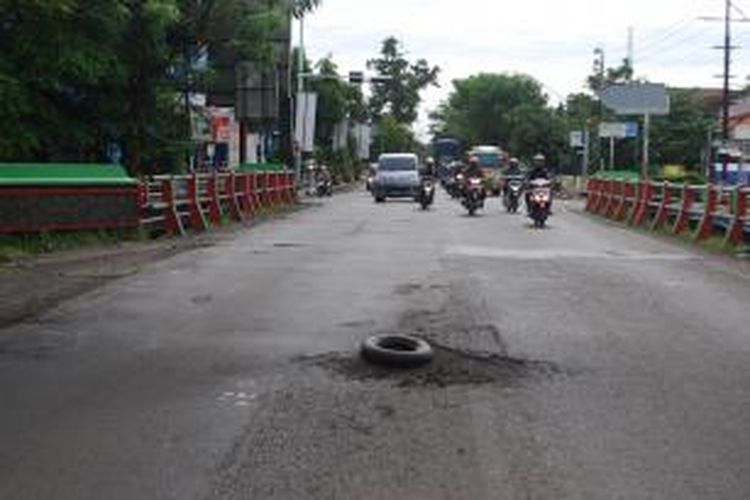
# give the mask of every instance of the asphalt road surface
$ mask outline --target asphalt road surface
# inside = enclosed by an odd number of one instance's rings
[[[361,192],[338,196],[310,209],[236,235],[216,245],[176,255],[60,305],[38,317],[0,330],[0,499],[52,499],[284,499],[741,499],[750,497],[750,273],[740,264],[587,217],[560,204],[548,230],[532,230],[523,216],[502,214],[496,199],[480,217],[468,218],[458,204],[441,195],[433,210],[421,213],[414,204],[395,202],[379,205]],[[385,332],[416,333],[435,343],[437,356],[431,366],[408,373],[374,368],[358,360],[357,344],[368,335]]]

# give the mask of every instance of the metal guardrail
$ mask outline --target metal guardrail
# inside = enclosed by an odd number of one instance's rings
[[[188,229],[202,231],[213,225],[222,225],[227,217],[235,221],[242,221],[253,217],[260,212],[296,202],[297,196],[293,173],[270,171],[269,172],[196,174],[177,176],[156,176],[141,184],[139,190],[139,203],[141,214],[141,227],[160,229],[169,234],[185,235]]]
[[[651,231],[666,230],[676,235],[690,232],[693,239],[697,241],[719,234],[727,247],[735,247],[747,242],[750,235],[750,186],[693,185],[664,182],[636,182],[617,180],[589,179],[588,184],[586,210],[634,226],[647,226]]]

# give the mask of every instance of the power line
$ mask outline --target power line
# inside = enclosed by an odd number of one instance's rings
[[[678,34],[689,25],[695,22],[696,14],[697,13],[693,12],[681,19],[663,29],[660,33],[654,36],[645,38],[640,41],[642,50],[649,50],[667,40]],[[712,4],[714,0],[706,0],[698,6],[698,9],[702,9]]]
[[[710,31],[706,26],[695,25],[687,32],[683,33],[684,36],[674,40],[658,49],[654,49],[647,51],[636,51],[636,56],[640,62],[649,61],[664,55],[672,53],[676,50],[685,50],[685,43],[695,38],[707,35]]]

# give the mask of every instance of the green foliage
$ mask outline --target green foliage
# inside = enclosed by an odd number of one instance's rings
[[[118,29],[126,14],[120,3],[89,0],[52,0],[28,2],[13,2],[6,0],[1,3],[0,41],[3,49],[0,55],[0,158],[7,160],[66,158],[90,159],[94,155],[101,130],[96,120],[100,110],[114,107],[105,100],[103,89],[109,90],[124,74],[117,52]]]
[[[330,56],[319,61],[316,67],[319,78],[312,79],[308,85],[311,91],[318,94],[318,105],[316,121],[316,144],[321,148],[330,148],[335,126],[348,117],[349,86],[338,78],[338,69],[336,64]]]
[[[629,60],[625,58],[618,67],[608,68],[603,72],[597,67],[598,61],[595,65],[593,73],[587,79],[587,84],[590,90],[597,93],[607,87],[612,85],[625,83],[632,80],[633,74],[633,70]]]
[[[479,74],[466,79],[453,81],[454,90],[433,116],[435,132],[458,138],[467,145],[494,144],[509,150],[513,155],[528,159],[538,152],[543,152],[553,165],[560,161],[565,144],[565,124],[560,114],[548,106],[547,98],[538,82],[529,76],[512,74]]]
[[[426,59],[421,59],[414,63],[410,63],[406,58],[400,42],[395,37],[390,37],[383,41],[380,57],[369,60],[366,67],[389,79],[384,83],[373,84],[370,102],[370,110],[373,116],[377,118],[386,115],[392,116],[400,123],[409,125],[415,122],[418,116],[418,108],[421,101],[420,92],[431,86],[436,86],[440,70],[437,66],[430,66]]]
[[[384,116],[378,124],[377,131],[374,138],[372,147],[373,156],[377,157],[381,154],[386,153],[415,152],[419,146],[414,134],[409,127],[399,122],[395,117],[389,116]]]
[[[115,245],[123,242],[140,240],[145,238],[145,234],[138,230],[95,230],[91,231],[82,231],[51,233],[45,232],[30,234],[8,235],[0,236],[0,264],[14,261],[29,256],[88,247],[106,245]]]
[[[707,113],[699,102],[686,93],[682,92],[671,92],[671,110],[669,115],[661,117],[654,117],[652,123],[652,144],[655,155],[655,160],[662,164],[678,164],[693,168],[699,166],[701,162],[701,153],[707,145],[707,134],[715,126],[715,120]]]

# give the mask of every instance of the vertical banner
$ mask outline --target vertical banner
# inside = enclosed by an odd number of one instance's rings
[[[360,123],[355,125],[354,133],[358,151],[358,159],[363,160],[368,160],[370,157],[370,151],[372,139],[372,130],[370,125]]]
[[[296,143],[300,145],[302,152],[310,153],[314,151],[314,141],[316,120],[317,102],[318,97],[316,93],[302,93],[297,96],[296,128],[295,135]]]
[[[334,130],[333,147],[334,151],[340,151],[346,149],[348,145],[349,134],[350,130],[350,125],[348,120],[344,120],[339,123],[335,125]]]

